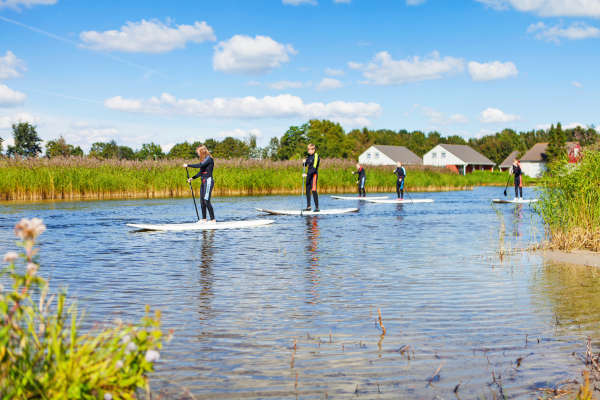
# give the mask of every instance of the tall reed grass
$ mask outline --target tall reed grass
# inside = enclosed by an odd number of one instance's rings
[[[542,181],[540,201],[536,207],[542,216],[550,234],[550,247],[562,250],[587,249],[594,251],[600,251],[600,151],[587,150],[583,154],[583,160],[578,164],[569,164],[565,162],[553,165],[550,171]]]
[[[190,195],[182,163],[197,162],[193,160],[128,161],[124,160],[104,160],[72,157],[73,158],[33,159],[18,160],[12,159],[0,159],[0,200],[52,200],[177,197]],[[219,196],[289,194],[300,192],[302,167],[299,161],[236,160],[217,160],[214,173],[215,182],[214,195]],[[444,168],[422,167],[407,167],[406,190],[411,191],[436,191],[469,189],[478,185],[505,185],[507,173],[477,171],[466,176],[457,175]],[[342,193],[356,191],[356,186],[355,163],[347,160],[325,159],[321,165],[319,176],[319,191],[323,193]],[[367,167],[367,192],[395,192],[395,178],[392,167]]]

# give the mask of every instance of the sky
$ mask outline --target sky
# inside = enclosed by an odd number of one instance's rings
[[[313,118],[336,120],[348,131],[355,128],[425,130],[470,138],[490,134],[505,128],[520,130],[543,128],[559,121],[565,126],[600,124],[600,79],[600,0],[184,0],[170,1],[0,0],[0,136],[10,145],[11,124],[22,121],[35,124],[43,141],[64,136],[67,142],[89,149],[93,142],[114,140],[135,149],[148,142],[159,143],[166,152],[175,143],[233,136],[242,139],[255,134],[260,145],[266,145],[272,136],[280,137],[291,125],[300,125]]]

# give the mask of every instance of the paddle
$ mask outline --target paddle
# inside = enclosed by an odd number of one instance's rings
[[[507,195],[507,190],[508,184],[510,180],[511,176],[510,171],[509,174],[508,179],[505,186],[504,193],[503,191],[505,198]]]
[[[191,182],[188,181],[192,195],[193,200],[197,217],[198,221],[200,221],[200,219],[198,211],[193,188]],[[189,177],[190,178],[188,169],[186,166],[186,174],[189,181]]]
[[[305,177],[305,170],[306,166],[304,165],[303,164],[302,179],[301,198],[301,204],[303,204],[304,198]],[[304,209],[304,208],[305,207],[301,206],[300,213],[301,216]]]

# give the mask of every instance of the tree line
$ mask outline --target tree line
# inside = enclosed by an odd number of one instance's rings
[[[215,157],[224,159],[241,158],[282,160],[299,159],[304,158],[307,143],[315,143],[321,157],[330,158],[355,159],[371,145],[397,145],[406,147],[421,157],[438,143],[470,145],[498,165],[512,152],[518,150],[521,155],[538,142],[549,142],[548,157],[552,158],[566,156],[565,141],[578,141],[583,147],[598,142],[600,136],[594,127],[566,129],[559,123],[548,128],[519,132],[509,129],[505,129],[494,134],[468,140],[456,135],[444,136],[437,132],[409,131],[402,129],[397,131],[385,129],[373,130],[366,128],[352,130],[346,133],[339,123],[326,120],[311,120],[302,125],[290,127],[280,138],[275,137],[271,139],[268,145],[262,148],[257,145],[256,137],[251,135],[243,140],[231,137],[227,137],[221,140],[208,139],[203,142],[185,142],[174,145],[168,152],[164,152],[160,145],[153,143],[145,143],[137,151],[127,146],[118,145],[115,141],[93,143],[87,156],[105,159],[147,160],[168,159],[189,159],[195,157],[195,149],[203,143]],[[6,156],[37,157],[42,155],[49,158],[58,157],[85,156],[81,147],[68,144],[62,136],[46,143],[44,152],[35,126],[25,122],[12,125],[14,145],[7,147]],[[2,149],[2,138],[0,138],[0,153]]]

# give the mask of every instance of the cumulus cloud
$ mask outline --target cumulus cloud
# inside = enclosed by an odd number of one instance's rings
[[[596,38],[600,37],[600,30],[596,27],[588,25],[583,22],[576,22],[567,27],[562,26],[561,24],[552,26],[547,26],[544,22],[540,22],[530,25],[527,30],[527,33],[534,34],[536,39],[559,43],[561,39],[575,40],[579,40],[591,38]]]
[[[397,85],[409,82],[438,79],[451,74],[464,71],[464,63],[462,59],[451,57],[440,57],[439,52],[434,52],[423,58],[417,56],[403,60],[394,60],[387,50],[376,54],[374,58],[370,63],[363,65],[359,63],[351,62],[347,65],[353,69],[362,70],[363,76],[367,80],[363,83],[378,85]]]
[[[484,123],[506,123],[515,121],[520,119],[519,115],[508,114],[499,109],[489,107],[491,108],[487,108],[480,113],[480,121]]]
[[[283,80],[285,81],[280,81],[269,84],[269,87],[276,90],[284,90],[292,88],[301,88],[305,85],[302,82],[298,81],[287,81]]]
[[[26,98],[26,94],[10,89],[7,85],[0,84],[0,107],[13,107],[22,104]]]
[[[577,81],[573,81],[572,84],[573,86],[577,88],[581,88],[583,87],[582,83],[581,83]]]
[[[262,36],[258,35],[253,38],[249,36],[241,35],[235,35],[231,39],[219,43],[215,48],[215,52],[213,58],[213,66],[215,70],[230,73],[243,73],[258,74],[265,73],[275,68],[279,67],[284,63],[289,62],[291,55],[298,54],[291,44],[281,44],[267,36]]]
[[[471,77],[474,81],[485,81],[503,79],[518,75],[518,70],[513,62],[505,62],[495,61],[487,63],[481,63],[472,61],[468,63],[468,70]]]
[[[415,6],[423,4],[427,0],[406,0],[406,4],[409,6]]]
[[[20,59],[12,52],[7,50],[4,56],[0,58],[0,79],[7,79],[16,78],[22,76],[22,73],[26,70],[25,63]]]
[[[503,10],[511,8],[523,12],[528,12],[543,16],[586,17],[600,17],[600,2],[597,0],[475,0],[497,10]]]
[[[379,116],[381,112],[381,105],[374,103],[336,101],[328,103],[317,102],[311,103],[306,103],[299,97],[288,94],[258,98],[252,96],[235,98],[217,98],[201,100],[195,99],[178,99],[169,93],[163,93],[161,96],[143,100],[139,99],[128,99],[118,96],[107,99],[104,104],[109,109],[129,112],[155,114],[175,114],[214,118],[233,118],[246,119],[269,118],[311,118],[330,119],[345,123],[360,125],[369,125],[369,118]]]
[[[351,3],[351,0],[334,0],[334,3],[343,3],[347,4]]]
[[[461,114],[453,114],[449,116],[432,108],[428,107],[421,107],[421,110],[426,117],[428,118],[430,123],[434,125],[440,126],[460,124],[465,124],[469,122],[467,117]]]
[[[317,5],[317,1],[315,0],[282,0],[282,2],[283,4],[296,6],[304,4],[315,5]]]
[[[238,138],[242,139],[250,136],[254,136],[258,138],[262,137],[262,132],[258,129],[254,129],[246,130],[237,128],[237,129],[223,131],[219,132],[217,136],[221,138],[230,137]]]
[[[188,42],[197,43],[216,40],[213,30],[206,22],[196,22],[192,25],[173,25],[168,19],[166,23],[156,20],[142,20],[138,22],[128,22],[118,30],[110,30],[102,32],[94,31],[88,31],[80,33],[80,38],[86,46],[95,50],[129,52],[134,53],[162,53],[177,49],[184,48]]]
[[[30,8],[36,5],[52,5],[57,3],[57,0],[0,0],[0,8],[7,8],[20,9],[21,7],[25,7]]]
[[[325,74],[329,76],[338,76],[336,77],[342,76],[345,74],[343,70],[339,69],[327,68],[325,70]]]
[[[0,116],[0,130],[7,130],[11,128],[12,124],[16,124],[22,122],[28,122],[32,124],[37,124],[40,119],[32,114],[24,112],[21,112],[9,115]]]
[[[331,78],[323,78],[319,84],[317,86],[317,90],[328,90],[335,89],[343,87],[343,86],[342,82],[337,79]]]

